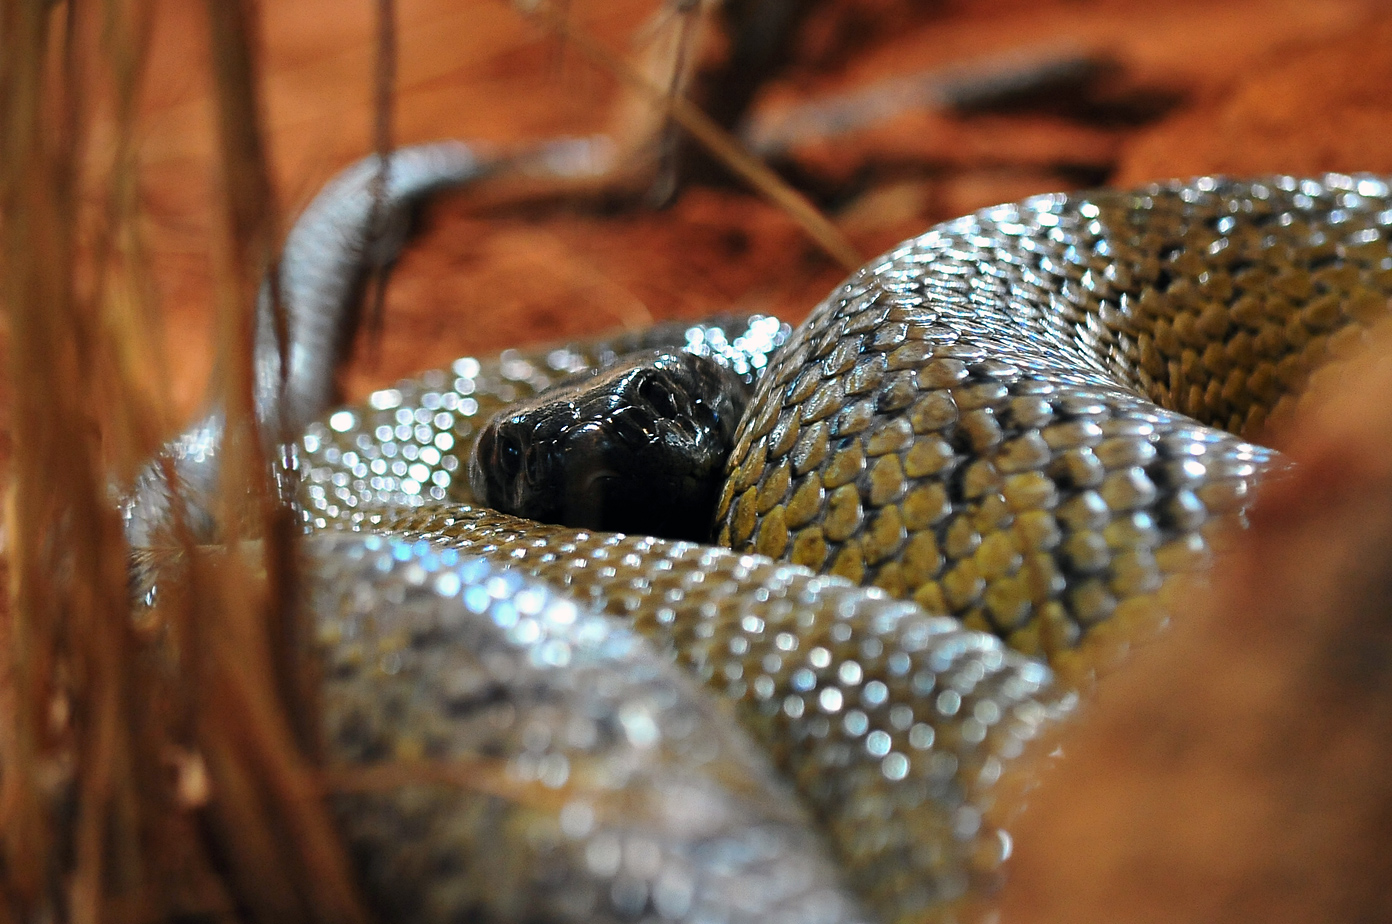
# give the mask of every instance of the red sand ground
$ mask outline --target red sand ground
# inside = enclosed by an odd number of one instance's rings
[[[1267,531],[1245,551],[1218,616],[1154,647],[1142,667],[1107,695],[1023,835],[1010,919],[1086,921],[1383,919],[1386,913],[1386,733],[1385,656],[1365,662],[1348,653],[1384,649],[1382,619],[1337,620],[1360,609],[1311,594],[1330,587],[1380,616],[1389,586],[1366,549],[1386,544],[1361,498],[1385,495],[1391,425],[1381,429],[1314,432],[1305,485],[1317,501],[1286,492],[1268,510]],[[791,66],[758,103],[764,113],[900,75],[1021,55],[1107,54],[1115,67],[1081,102],[1053,99],[1046,107],[966,117],[913,111],[835,141],[807,141],[793,150],[799,172],[866,256],[943,218],[1039,191],[1217,172],[1392,171],[1392,19],[1375,0],[980,0],[835,0],[812,17]],[[377,361],[347,376],[351,395],[461,355],[660,318],[753,308],[799,319],[843,274],[773,208],[737,188],[691,188],[667,211],[599,210],[574,204],[482,211],[465,195],[440,205],[392,282]],[[615,94],[613,82],[494,0],[402,0],[398,142],[454,137],[504,143],[604,128]],[[141,144],[156,284],[166,309],[176,403],[187,414],[197,405],[208,365],[209,243],[214,200],[203,36],[195,5],[169,0],[157,32]],[[267,120],[281,203],[290,216],[335,171],[370,147],[371,5],[302,0],[265,6]],[[632,47],[652,0],[573,0],[574,19],[616,48]],[[1258,626],[1259,659],[1246,669],[1247,627]],[[1363,413],[1344,405],[1331,419],[1334,430]],[[1340,584],[1346,571],[1362,573],[1364,585]],[[1350,679],[1347,664],[1373,671]]]
[[[1058,100],[1036,110],[957,117],[929,111],[908,112],[852,135],[796,147],[796,165],[866,257],[947,217],[1037,192],[1209,172],[1392,170],[1392,19],[1377,20],[1375,0],[1304,0],[1025,2],[925,3],[912,0],[836,0],[821,6],[804,31],[792,66],[760,98],[763,112],[923,71],[1005,61],[1013,55],[1107,54],[1116,67],[1090,91],[1081,115]],[[387,298],[386,331],[375,367],[354,369],[347,381],[352,394],[457,356],[659,318],[754,308],[797,320],[844,275],[773,208],[739,188],[691,188],[668,210],[601,211],[576,205],[478,212],[466,194],[442,205],[399,269]],[[497,0],[402,0],[396,137],[400,144],[447,137],[502,143],[603,130],[611,119],[615,82]],[[144,138],[145,188],[154,208],[150,239],[168,321],[178,403],[190,410],[199,399],[206,367],[209,221],[213,199],[206,76],[189,64],[206,58],[197,6],[170,2],[155,39]],[[371,5],[299,0],[264,6],[267,124],[280,200],[288,217],[336,170],[368,150],[371,137]],[[573,0],[573,20],[620,50],[638,49],[653,0]]]

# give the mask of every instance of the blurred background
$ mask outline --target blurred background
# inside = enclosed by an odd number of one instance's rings
[[[796,3],[764,79],[756,79],[739,129],[767,153],[772,164],[827,212],[866,258],[946,218],[1033,193],[1213,173],[1392,171],[1392,15],[1380,0],[1172,0],[804,0]],[[384,338],[347,381],[352,395],[462,355],[676,316],[693,317],[732,309],[770,311],[797,321],[845,275],[785,215],[737,182],[708,169],[659,210],[628,194],[486,207],[465,192],[437,205],[391,283],[386,302]],[[645,107],[623,99],[619,84],[556,35],[500,0],[400,0],[394,138],[399,145],[447,137],[504,145],[556,136],[640,130]],[[137,135],[149,246],[159,300],[166,309],[176,405],[188,413],[197,405],[207,374],[215,178],[203,8],[169,0],[158,5]],[[335,171],[371,150],[373,135],[374,7],[337,0],[262,4],[265,122],[283,227]],[[651,0],[571,0],[568,21],[629,59],[640,62],[685,28],[680,14]],[[699,45],[693,65],[709,75],[731,59],[719,37]],[[715,108],[733,92],[716,77],[693,85],[692,95]]]

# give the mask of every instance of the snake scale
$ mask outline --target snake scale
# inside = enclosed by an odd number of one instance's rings
[[[976,920],[986,914],[1012,846],[1007,828],[1029,778],[1026,745],[1075,709],[1075,686],[1182,611],[1179,578],[1204,567],[1277,455],[1242,439],[1289,413],[1311,371],[1355,348],[1392,293],[1392,193],[1381,178],[1336,175],[1241,182],[1207,178],[1132,191],[1041,196],[943,224],[859,269],[794,331],[765,317],[663,325],[637,336],[459,361],[307,423],[297,444],[284,448],[306,522],[304,589],[322,644],[326,733],[336,760],[461,759],[503,768],[474,787],[427,783],[335,797],[335,807],[383,920],[785,922]],[[727,472],[715,546],[545,526],[473,506],[464,472],[471,438],[495,410],[628,349],[680,345],[759,381]],[[371,161],[328,188],[292,233],[281,273],[332,267],[289,301],[291,348],[311,378],[331,376],[336,359],[329,346],[354,300],[341,278],[368,261]],[[406,148],[394,158],[386,205],[394,216],[429,189],[483,170],[462,146]],[[162,476],[152,467],[126,505],[135,546],[155,544],[168,507]],[[216,469],[217,415],[168,448],[188,492]]]

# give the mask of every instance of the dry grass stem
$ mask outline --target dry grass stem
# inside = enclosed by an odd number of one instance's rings
[[[849,270],[857,269],[866,260],[844,234],[804,196],[753,155],[698,107],[681,95],[657,84],[573,23],[553,3],[541,2],[530,12],[547,27],[573,45],[594,63],[609,72],[659,111],[663,111],[722,164],[789,215],[819,247]]]

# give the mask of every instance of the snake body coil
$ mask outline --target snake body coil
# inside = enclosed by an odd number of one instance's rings
[[[678,703],[677,693],[644,693],[656,667],[581,659],[560,627],[580,618],[600,649],[655,646],[734,702],[741,721],[821,825],[850,888],[881,922],[974,917],[1007,858],[1011,773],[1026,743],[1071,708],[1073,697],[1038,656],[1076,676],[1112,661],[1131,639],[1164,621],[1172,577],[1202,565],[1221,530],[1240,518],[1251,485],[1276,457],[1209,424],[1254,431],[1287,411],[1311,369],[1353,347],[1392,293],[1389,188],[1371,176],[1239,183],[1205,179],[1126,193],[1039,197],[943,225],[859,270],[790,336],[772,320],[670,326],[619,341],[458,362],[313,423],[291,454],[302,475],[306,523],[369,532],[369,539],[317,538],[310,548],[313,581],[352,589],[311,596],[331,672],[325,699],[331,740],[342,758],[364,760],[421,755],[504,759],[507,779],[541,799],[420,786],[364,805],[345,797],[342,817],[385,904],[415,889],[411,912],[434,921],[469,913],[488,920],[799,920],[855,918],[856,900],[841,896],[788,811],[704,827],[663,812],[626,816],[623,801],[657,805],[641,793],[666,786],[656,775],[605,776],[605,735],[636,752],[709,755],[697,763],[740,790],[716,753],[760,772],[718,710],[682,705],[691,721],[658,724],[659,703]],[[482,422],[507,403],[631,348],[674,345],[721,357],[739,373],[766,366],[739,432],[722,503],[721,538],[737,550],[536,525],[473,506],[460,461]],[[727,866],[699,867],[701,837],[743,856],[805,858],[741,866],[745,890],[725,901]],[[480,645],[477,618],[504,632],[500,645],[549,678],[540,687]],[[584,712],[591,732],[570,733],[578,707],[551,691],[595,684],[612,692]],[[554,589],[585,608],[541,619]],[[530,860],[526,871],[489,874],[502,855]],[[455,548],[492,563],[457,565]]]

